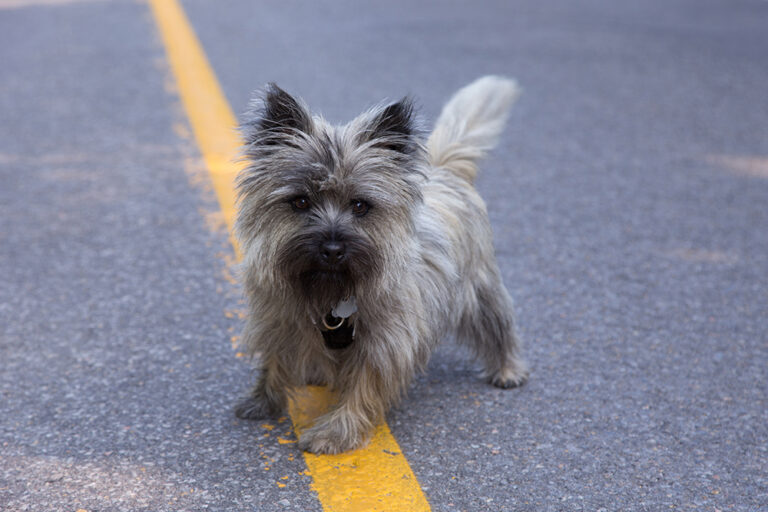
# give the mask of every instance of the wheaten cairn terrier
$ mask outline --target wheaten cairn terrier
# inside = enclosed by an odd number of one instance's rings
[[[499,275],[485,203],[474,188],[478,160],[495,145],[518,91],[515,81],[488,75],[458,91],[445,107],[426,141],[416,128],[412,104],[409,99],[371,109],[344,126],[332,126],[276,85],[268,86],[243,126],[247,167],[239,177],[239,209],[236,232],[244,255],[244,284],[250,310],[242,341],[252,355],[258,355],[260,371],[255,387],[236,409],[237,417],[253,419],[282,412],[293,389],[308,383],[325,383],[338,393],[338,402],[300,436],[300,448],[317,453],[337,453],[365,445],[375,425],[406,390],[416,370],[424,368],[435,345],[452,332],[482,360],[490,384],[507,389],[522,384],[528,376],[515,330],[512,303]]]

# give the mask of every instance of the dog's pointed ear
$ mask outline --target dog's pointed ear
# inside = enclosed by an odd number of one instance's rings
[[[367,140],[374,142],[378,146],[395,151],[408,154],[414,151],[416,147],[414,137],[415,133],[414,106],[411,98],[405,97],[404,98],[381,109],[373,118],[365,133]]]
[[[269,83],[265,91],[264,104],[264,113],[262,121],[262,127],[267,128],[280,127],[305,131],[309,129],[311,122],[311,116],[307,111],[298,101],[285,91],[273,83]]]
[[[273,83],[269,83],[260,99],[256,100],[249,115],[250,119],[243,124],[243,135],[247,144],[260,143],[268,145],[278,143],[274,136],[283,136],[288,133],[297,131],[308,133],[312,130],[312,118],[310,113],[301,103],[288,93]]]

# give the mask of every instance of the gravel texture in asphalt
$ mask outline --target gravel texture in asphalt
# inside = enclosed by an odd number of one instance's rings
[[[272,80],[339,123],[380,100],[414,94],[427,128],[451,93],[482,74],[514,75],[525,89],[498,147],[484,163],[478,183],[493,224],[499,263],[516,306],[532,380],[520,390],[499,390],[484,384],[464,352],[447,342],[387,420],[434,510],[744,510],[768,510],[768,51],[768,3],[759,1],[537,2],[266,2],[189,0],[182,2],[235,111],[244,112],[253,90]],[[231,268],[233,255],[166,63],[164,51],[146,4],[130,2],[0,1],[0,507],[4,510],[321,510],[287,419],[248,423],[234,418],[232,406],[253,375],[231,345],[241,326],[242,302]]]

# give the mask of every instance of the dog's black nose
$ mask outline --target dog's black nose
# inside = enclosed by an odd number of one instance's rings
[[[324,241],[320,246],[320,256],[324,262],[330,265],[334,265],[339,263],[344,259],[345,253],[345,246],[342,242],[334,240]]]

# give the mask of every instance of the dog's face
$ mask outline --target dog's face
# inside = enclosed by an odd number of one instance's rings
[[[322,315],[342,299],[365,292],[366,287],[378,285],[381,277],[406,265],[414,228],[413,217],[421,202],[420,186],[423,178],[424,152],[414,132],[411,103],[405,100],[367,112],[344,127],[332,127],[318,117],[313,118],[305,107],[281,89],[271,85],[249,121],[243,127],[248,165],[239,178],[240,206],[237,229],[249,267],[257,267],[262,282],[296,291],[316,314]]]

